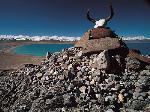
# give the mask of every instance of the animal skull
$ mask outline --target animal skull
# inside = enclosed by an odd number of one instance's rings
[[[114,15],[114,12],[112,6],[110,4],[110,8],[111,12],[110,16],[106,17],[108,18],[96,20],[90,17],[89,12],[91,10],[88,10],[87,15],[87,19],[95,24],[94,28],[103,27],[104,27],[108,24],[106,23],[111,20]]]
[[[105,19],[101,19],[97,21],[96,20],[94,28],[101,27],[102,25],[102,27],[106,25],[107,24]]]

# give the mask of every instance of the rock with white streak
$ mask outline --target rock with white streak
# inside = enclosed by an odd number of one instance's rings
[[[109,67],[110,62],[110,58],[108,54],[108,52],[109,51],[105,50],[104,51],[100,53],[97,57],[93,59],[93,63],[92,66],[93,68],[102,69],[108,69]]]

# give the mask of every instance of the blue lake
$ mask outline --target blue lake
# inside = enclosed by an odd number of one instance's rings
[[[19,54],[31,55],[38,56],[45,56],[48,51],[52,53],[57,52],[63,51],[62,50],[62,49],[72,47],[75,45],[71,44],[29,44],[31,45],[27,45],[19,46],[14,49],[13,50],[14,53]],[[141,54],[148,55],[150,54],[150,43],[127,43],[127,46],[132,49],[138,49],[143,53]]]
[[[150,42],[141,42],[137,43],[127,43],[127,46],[131,49],[139,49],[143,55],[150,55]]]
[[[57,52],[63,51],[61,50],[63,49],[68,48],[71,47],[75,46],[72,44],[29,44],[31,45],[27,45],[19,46],[14,49],[13,50],[14,53],[19,54],[31,55],[36,56],[45,56],[48,51],[52,53]]]

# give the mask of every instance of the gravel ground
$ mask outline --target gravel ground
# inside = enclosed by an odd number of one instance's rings
[[[47,60],[43,61],[41,65],[26,64],[24,68],[12,71],[0,71],[0,103],[1,111],[8,112],[90,112],[88,111],[95,112],[148,112],[150,109],[150,65],[141,62],[135,59],[128,57],[125,58],[124,63],[120,62],[121,56],[111,56],[111,60],[116,60],[110,63],[110,57],[107,56],[108,51],[104,51],[98,54],[84,55],[80,49],[74,48],[70,48],[66,49],[59,53],[54,53],[47,56]]]

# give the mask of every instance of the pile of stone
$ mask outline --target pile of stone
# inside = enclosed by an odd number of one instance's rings
[[[105,50],[99,53],[93,53],[89,55],[85,55],[81,49],[72,47],[74,48],[65,49],[61,52],[50,54],[48,55],[46,60],[41,63],[41,65],[25,65],[25,67],[21,69],[13,71],[1,71],[0,74],[0,111],[9,112],[9,111],[14,112],[53,112],[90,112],[88,111],[95,112],[145,112],[150,110],[150,66],[148,63],[144,63],[136,59],[130,57],[126,57],[123,61],[120,55],[109,56],[110,50]]]

